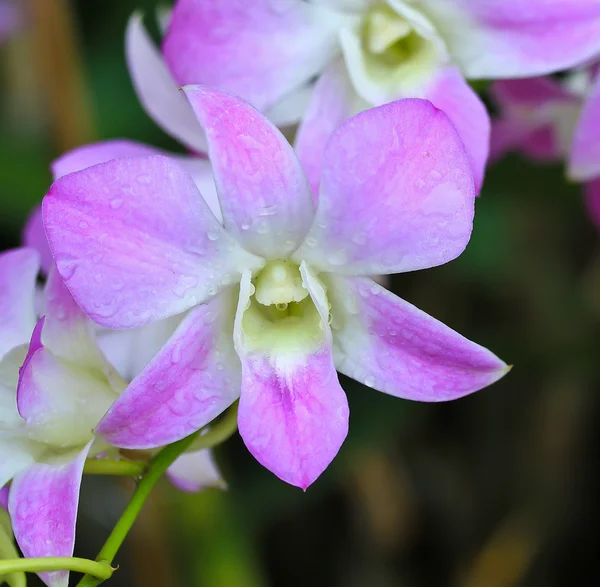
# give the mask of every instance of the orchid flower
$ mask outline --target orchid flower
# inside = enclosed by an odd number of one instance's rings
[[[107,442],[94,436],[93,429],[126,385],[104,358],[95,343],[92,324],[75,303],[56,272],[51,272],[45,291],[46,314],[36,325],[34,308],[35,282],[39,266],[38,254],[32,249],[17,249],[0,256],[0,305],[4,322],[0,326],[4,348],[0,369],[0,391],[2,395],[0,429],[2,459],[0,463],[0,487],[11,480],[8,507],[16,539],[24,555],[28,557],[53,556],[72,556],[79,491],[85,459],[107,449]],[[57,587],[68,585],[68,571],[40,574],[48,586]],[[21,344],[30,337],[29,347]]]
[[[497,158],[511,150],[517,150],[534,160],[552,162],[567,161],[567,173],[571,179],[583,182],[588,210],[593,221],[600,227],[600,77],[597,66],[570,73],[562,80],[545,77],[497,82],[490,89],[500,109],[500,117],[493,123],[491,146],[492,157]]]
[[[318,186],[322,151],[332,130],[355,112],[401,98],[416,97],[428,99],[449,116],[465,144],[473,168],[477,191],[481,187],[488,153],[489,119],[485,108],[465,79],[501,79],[545,74],[579,64],[600,52],[600,3],[596,0],[403,0],[258,0],[250,3],[243,0],[178,0],[174,5],[160,55],[141,26],[140,15],[133,16],[127,35],[127,51],[130,71],[142,103],[160,126],[197,151],[203,151],[205,142],[177,88],[186,84],[205,84],[233,92],[267,113],[274,123],[281,125],[304,119],[298,133],[296,147],[312,187]],[[320,76],[311,94],[311,86],[315,76]]]
[[[239,431],[252,455],[283,480],[306,489],[332,461],[348,432],[348,406],[335,369],[389,395],[422,401],[440,401],[458,398],[493,383],[508,370],[500,359],[384,289],[366,276],[424,269],[450,261],[464,250],[472,229],[475,192],[471,168],[462,143],[447,116],[424,100],[407,100],[364,111],[334,132],[325,152],[321,185],[316,210],[309,185],[294,151],[278,130],[251,106],[230,94],[198,86],[183,89],[207,137],[223,222],[215,218],[190,177],[171,159],[156,156],[115,160],[67,175],[55,182],[43,203],[44,223],[57,268],[78,303],[93,320],[108,328],[135,328],[191,309],[167,344],[115,402],[97,429],[112,445],[143,450],[172,442],[206,425],[239,398]]]

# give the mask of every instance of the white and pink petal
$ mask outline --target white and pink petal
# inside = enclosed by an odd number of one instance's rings
[[[35,312],[35,285],[40,263],[39,254],[32,248],[22,248],[8,251],[0,254],[0,358],[16,346],[26,343],[30,337],[36,321]]]
[[[186,492],[198,492],[209,487],[214,487],[222,489],[226,489],[226,484],[221,475],[214,460],[214,457],[211,450],[206,449],[182,454],[169,468],[166,473],[167,476],[173,485],[179,489]]]
[[[240,382],[240,365],[232,344],[233,318],[235,307],[233,288],[229,288],[208,302],[195,308],[189,313],[163,348],[135,379],[111,407],[96,429],[97,434],[102,435],[111,445],[133,449],[146,449],[158,447],[178,440],[207,425],[238,398]]]
[[[204,136],[185,98],[180,91],[181,84],[177,83],[159,51],[150,38],[144,27],[141,14],[135,13],[131,18],[127,26],[125,47],[128,66],[134,87],[141,103],[151,118],[166,132],[195,152],[204,152],[206,148]]]
[[[12,483],[9,498],[9,511],[16,540],[25,557],[69,557],[73,554],[80,487],[84,465],[91,443],[81,449],[53,458],[47,462],[34,464],[16,476]],[[68,587],[69,571],[57,571],[39,574],[48,587]]]
[[[228,93],[201,86],[187,86],[184,91],[207,137],[210,158],[226,230],[235,237],[247,250],[267,258],[284,258],[299,246],[310,226],[314,212],[314,206],[306,177],[292,147],[278,130],[252,106]]]
[[[303,281],[311,295],[301,329],[280,331],[278,335],[265,335],[268,325],[252,324],[244,314],[254,312],[250,298],[253,292],[248,273],[242,279],[235,331],[236,349],[242,361],[242,384],[238,419],[239,431],[248,449],[261,464],[288,483],[305,489],[317,479],[337,454],[347,434],[349,413],[347,399],[339,383],[332,358],[331,336],[327,320],[327,301],[322,287],[304,266]]]
[[[419,7],[433,22],[444,39],[453,58],[468,78],[501,79],[536,76],[567,69],[583,63],[600,53],[600,4],[595,0],[491,0],[420,0]]]
[[[180,85],[202,84],[230,91],[247,100],[262,111],[270,108],[292,91],[300,87],[321,71],[335,54],[337,47],[336,33],[343,21],[342,15],[300,0],[274,2],[270,0],[201,2],[194,0],[179,0],[174,7],[167,34],[163,43],[163,53],[170,70]]]

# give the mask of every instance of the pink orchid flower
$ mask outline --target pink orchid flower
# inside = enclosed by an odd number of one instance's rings
[[[35,282],[39,267],[39,256],[34,249],[23,248],[0,254],[0,381],[0,487],[12,480],[9,493],[8,507],[16,539],[26,557],[53,556],[71,556],[73,552],[80,483],[86,458],[113,451],[104,439],[94,434],[95,427],[127,384],[105,358],[96,341],[95,326],[81,311],[55,271],[51,270],[44,292],[45,316],[36,323],[35,302]],[[188,491],[197,491],[209,485],[224,486],[208,450],[186,453],[172,465],[169,476],[176,486]],[[68,572],[41,573],[43,581],[52,587],[68,585]]]
[[[51,272],[45,291],[46,316],[37,323],[34,308],[35,282],[39,267],[39,256],[33,249],[18,249],[0,255],[0,307],[3,357],[0,363],[0,392],[2,396],[0,407],[0,487],[11,480],[8,507],[15,536],[24,555],[28,557],[55,556],[72,556],[79,491],[85,458],[106,450],[107,442],[94,436],[93,429],[126,385],[104,358],[95,343],[92,323],[77,306],[56,272]],[[67,587],[68,572],[41,573],[44,583],[52,587]],[[29,348],[24,342],[30,338]]]
[[[597,66],[570,73],[563,81],[547,77],[497,82],[490,89],[500,109],[500,116],[492,125],[491,155],[495,160],[510,150],[517,150],[534,160],[545,162],[557,162],[566,161],[568,177],[583,183],[587,206],[591,219],[600,227],[600,77]]]
[[[81,307],[93,320],[109,328],[135,328],[191,309],[169,341],[116,401],[97,429],[112,445],[141,450],[173,442],[206,425],[239,398],[239,431],[252,455],[283,480],[306,489],[337,454],[348,430],[348,405],[335,369],[387,394],[420,401],[442,401],[458,398],[493,383],[508,371],[500,359],[379,286],[366,276],[424,269],[450,261],[463,251],[471,235],[475,193],[472,171],[462,142],[447,117],[425,100],[405,100],[362,112],[335,131],[324,153],[322,181],[316,207],[306,178],[295,153],[279,131],[251,106],[230,94],[198,86],[183,88],[207,139],[220,204],[222,224],[211,212],[189,175],[171,159],[159,157],[114,160],[60,178],[43,201],[44,224],[58,270]]]
[[[169,18],[160,56],[143,29],[138,14],[132,19],[127,36],[127,49],[130,71],[142,103],[161,126],[195,150],[203,152],[205,143],[177,87],[197,83],[218,87],[241,96],[266,113],[278,126],[298,121],[305,114],[297,139],[297,150],[313,189],[318,185],[322,151],[332,130],[354,113],[401,98],[416,97],[428,99],[449,116],[465,144],[473,168],[477,191],[481,187],[488,153],[489,119],[485,108],[465,79],[498,79],[539,75],[578,65],[600,51],[600,3],[596,0],[317,0],[310,2],[300,0],[178,0]],[[320,76],[312,91],[314,76]]]

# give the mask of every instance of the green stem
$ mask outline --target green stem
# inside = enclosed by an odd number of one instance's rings
[[[105,459],[90,459],[86,461],[84,468],[84,474],[107,475],[117,475],[139,477],[144,473],[147,463],[144,461],[130,461],[124,460],[120,461]]]
[[[45,558],[20,558],[0,561],[0,577],[15,572],[47,572],[67,570],[88,574],[98,578],[100,582],[112,577],[113,570],[109,563],[102,561],[94,561],[86,559],[73,557],[47,557]]]
[[[206,434],[199,436],[199,431],[179,441],[165,447],[150,460],[145,472],[124,512],[109,536],[97,557],[98,561],[112,562],[122,544],[140,512],[146,499],[156,483],[177,457],[193,444],[194,450],[210,448],[222,443],[234,433],[237,428],[237,403],[227,411],[227,412],[219,422],[212,426]],[[77,587],[95,587],[105,580],[88,574],[82,578]]]

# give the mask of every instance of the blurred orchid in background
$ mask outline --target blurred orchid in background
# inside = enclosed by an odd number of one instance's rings
[[[348,117],[368,107],[407,97],[426,98],[448,115],[464,142],[472,165],[477,191],[481,186],[488,154],[489,118],[486,109],[465,79],[501,79],[545,74],[578,65],[600,51],[600,4],[595,0],[531,0],[525,4],[520,0],[459,0],[384,1],[366,0],[261,0],[250,4],[242,0],[178,0],[165,22],[166,30],[161,57],[142,27],[139,14],[133,17],[128,30],[127,51],[131,74],[141,100],[158,124],[197,151],[205,151],[205,143],[187,105],[176,89],[181,85],[202,83],[234,92],[266,113],[275,124],[286,125],[303,119],[295,145],[313,190],[317,189],[323,149],[331,132]]]
[[[81,307],[98,323],[111,328],[135,328],[193,308],[158,355],[111,408],[96,430],[118,447],[145,449],[173,442],[206,425],[240,396],[239,430],[253,456],[285,481],[306,489],[334,458],[348,431],[348,404],[336,376],[335,368],[389,394],[422,401],[452,400],[499,380],[508,367],[496,357],[385,290],[365,276],[434,267],[462,253],[471,234],[475,195],[472,172],[461,142],[446,116],[426,101],[413,100],[369,110],[349,121],[334,134],[325,153],[323,177],[316,210],[309,186],[293,150],[277,130],[251,106],[226,93],[190,85],[184,91],[206,134],[224,225],[211,212],[188,175],[173,161],[160,157],[116,160],[59,178],[44,200],[44,224],[58,269]]]
[[[520,151],[533,160],[544,162],[566,162],[568,176],[575,181],[583,182],[588,210],[593,221],[600,227],[600,78],[597,65],[567,73],[565,77],[558,79],[547,77],[503,81],[494,83],[490,90],[500,110],[500,116],[493,122],[491,143],[492,158],[496,159],[510,151]]]

